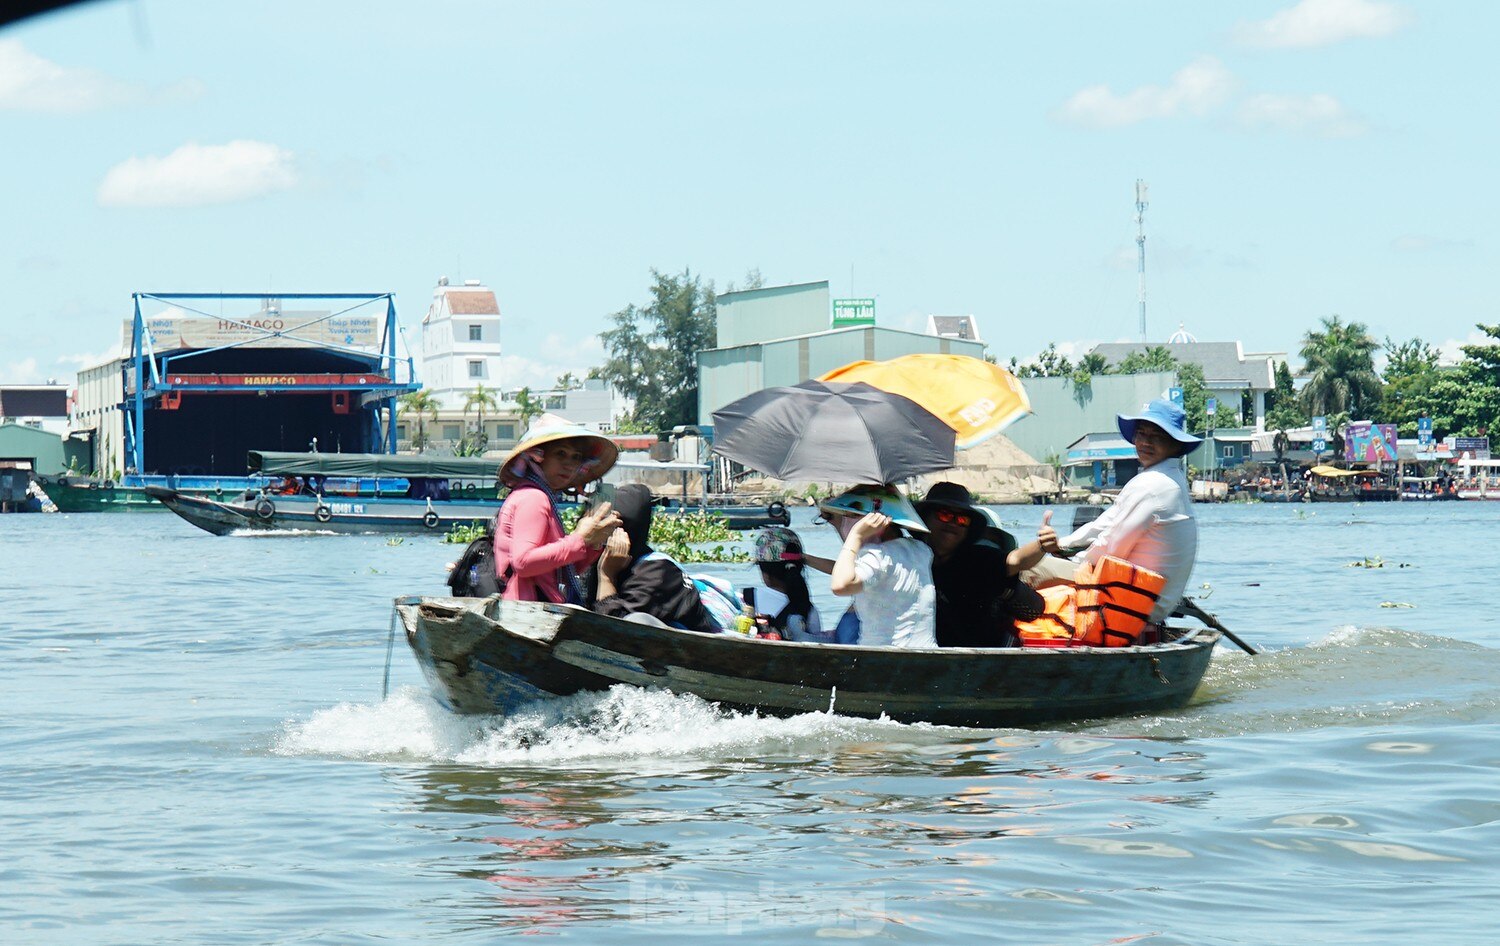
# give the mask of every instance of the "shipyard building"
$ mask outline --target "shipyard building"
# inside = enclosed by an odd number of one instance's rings
[[[133,317],[125,322],[120,345],[113,357],[80,372],[74,426],[90,439],[94,468],[106,477],[127,474],[244,476],[247,451],[395,452],[395,397],[416,388],[410,355],[397,355],[398,328],[392,294],[214,294],[136,293]]]

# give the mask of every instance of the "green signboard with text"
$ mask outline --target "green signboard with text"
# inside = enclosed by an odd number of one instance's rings
[[[863,326],[873,326],[875,322],[875,300],[871,298],[846,298],[844,299],[834,299],[832,303],[833,310],[832,327],[837,328]]]

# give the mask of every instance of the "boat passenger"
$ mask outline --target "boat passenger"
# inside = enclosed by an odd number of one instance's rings
[[[803,545],[797,533],[787,527],[771,526],[762,530],[756,540],[754,554],[764,584],[762,588],[746,589],[754,596],[749,600],[758,616],[767,616],[767,626],[777,631],[785,640],[824,643],[833,641],[832,632],[824,632],[819,612],[812,602],[803,572],[805,561]]]
[[[588,575],[589,607],[596,612],[614,617],[639,619],[639,615],[647,615],[668,626],[716,634],[721,628],[703,606],[696,586],[670,557],[653,550],[648,542],[654,502],[649,487],[639,483],[623,484],[615,490],[614,508],[621,525],[610,535],[596,566]]]
[[[909,502],[890,486],[858,486],[819,506],[844,539],[843,547],[833,561],[806,556],[807,564],[830,573],[833,594],[852,598],[860,627],[858,641],[859,645],[916,648],[935,648],[935,592],[932,579],[932,552],[925,542],[902,535],[901,529],[924,533],[928,530]]]
[[[585,605],[585,590],[578,569],[591,566],[620,520],[607,502],[583,514],[571,535],[565,532],[557,506],[564,492],[600,478],[613,464],[618,453],[614,443],[596,432],[553,415],[543,415],[502,461],[497,476],[510,490],[496,519],[494,543],[495,568],[506,599]]]
[[[934,484],[915,507],[930,530],[925,538],[933,553],[932,573],[936,592],[936,642],[941,647],[1000,647],[1015,646],[1015,620],[1033,620],[1042,613],[1044,604],[1040,594],[1019,579],[1019,566],[1012,572],[1008,559],[1015,554],[1019,565],[1021,554],[1009,532],[996,528],[998,542],[986,536],[991,523],[985,512],[972,504],[969,490],[960,484],[946,481]],[[1041,559],[1040,543],[1029,543],[1035,546],[1035,559]]]
[[[1148,620],[1157,624],[1173,612],[1187,586],[1197,551],[1198,531],[1181,459],[1202,441],[1185,430],[1185,411],[1166,399],[1156,399],[1137,415],[1116,415],[1120,435],[1135,445],[1141,466],[1140,472],[1128,481],[1113,504],[1103,514],[1064,537],[1043,544],[1049,555],[1026,575],[1035,587],[1071,581],[1079,564],[1093,564],[1108,555],[1164,576],[1165,584]],[[1083,548],[1073,560],[1059,557],[1064,550]]]

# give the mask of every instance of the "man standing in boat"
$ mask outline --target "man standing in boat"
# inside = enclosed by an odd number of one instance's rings
[[[1108,555],[1164,576],[1165,584],[1148,620],[1157,624],[1172,613],[1184,594],[1196,556],[1199,532],[1192,511],[1192,501],[1181,458],[1203,441],[1185,431],[1185,411],[1166,399],[1156,399],[1137,415],[1116,415],[1120,435],[1134,444],[1142,467],[1103,514],[1064,537],[1043,542],[1048,555],[1025,575],[1036,588],[1073,580],[1079,564],[1094,564]],[[1081,549],[1072,560],[1058,556]]]

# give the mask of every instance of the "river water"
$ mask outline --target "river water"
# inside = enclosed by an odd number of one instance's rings
[[[405,643],[397,639],[388,697],[381,699],[392,597],[441,590],[442,567],[458,550],[428,537],[211,536],[166,513],[0,517],[0,839],[0,942],[21,944],[490,942],[506,934],[540,933],[583,942],[655,943],[662,937],[785,943],[818,939],[1086,944],[1490,943],[1500,848],[1500,628],[1488,595],[1500,568],[1499,503],[1199,507],[1203,545],[1192,588],[1231,629],[1267,652],[1253,658],[1222,644],[1193,706],[1172,714],[1032,730],[982,731],[812,715],[786,720],[730,715],[696,699],[622,688],[507,720],[454,718],[433,704]],[[795,522],[814,552],[832,553],[838,540],[800,509]],[[1019,535],[1035,530],[1041,509],[1006,507]],[[839,611],[826,592],[818,597],[828,621]],[[749,565],[716,569],[744,583]]]

